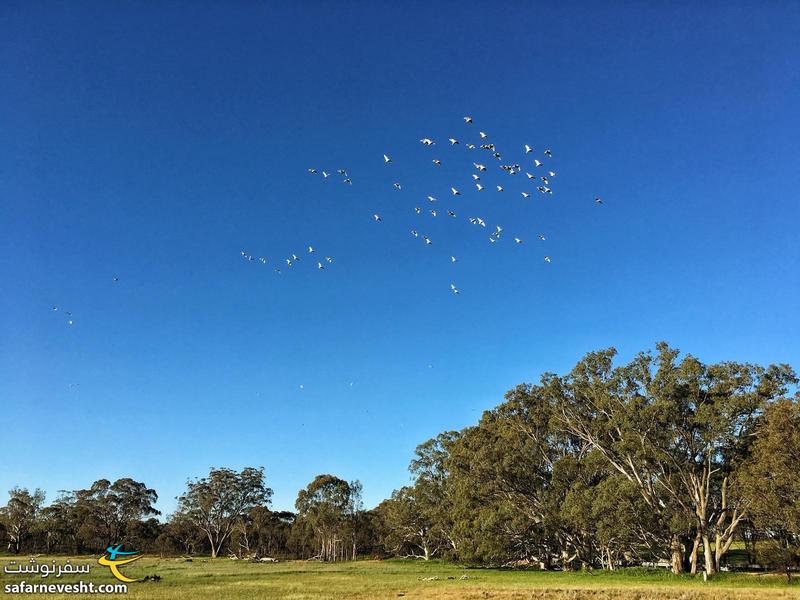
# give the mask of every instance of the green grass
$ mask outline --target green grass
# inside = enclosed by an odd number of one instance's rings
[[[663,570],[629,569],[612,572],[586,572],[570,573],[474,568],[439,562],[428,563],[406,560],[362,561],[327,564],[299,561],[264,564],[222,559],[196,558],[192,561],[146,557],[122,570],[125,575],[136,578],[157,574],[161,581],[130,583],[127,597],[157,600],[185,598],[192,600],[261,599],[276,598],[296,600],[315,599],[344,600],[415,598],[476,599],[629,600],[675,600],[800,598],[800,585],[788,587],[783,578],[773,575],[721,574],[705,584],[700,577],[674,576]],[[90,557],[72,557],[73,564],[91,564],[91,571],[84,579],[98,584],[115,582],[108,569],[99,565]],[[0,588],[24,579],[28,582],[75,583],[81,576],[50,577],[45,579],[0,573]],[[40,563],[54,559],[63,565],[66,557],[37,557]],[[13,557],[0,557],[0,566],[6,566]],[[48,598],[77,597],[52,594]]]

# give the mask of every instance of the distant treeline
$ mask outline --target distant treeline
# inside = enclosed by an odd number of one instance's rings
[[[677,573],[704,571],[711,576],[724,566],[733,542],[743,542],[749,562],[789,570],[798,563],[800,546],[800,404],[795,373],[788,365],[763,366],[732,362],[707,365],[662,343],[652,352],[639,353],[629,364],[614,366],[614,349],[589,353],[567,375],[545,374],[538,384],[522,384],[507,393],[503,403],[484,413],[477,425],[442,434],[418,446],[410,466],[411,482],[373,509],[363,510],[360,483],[320,474],[298,494],[295,513],[270,511],[271,492],[262,469],[211,469],[207,476],[189,481],[176,510],[164,523],[156,518],[157,491],[131,479],[99,480],[88,489],[65,493],[45,507],[43,492],[14,488],[0,514],[0,540],[13,553],[97,553],[117,542],[151,554],[349,560],[364,556],[438,557],[474,563],[531,565],[546,569],[615,568],[661,562]]]

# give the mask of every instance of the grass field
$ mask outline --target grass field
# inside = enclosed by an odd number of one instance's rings
[[[755,599],[800,598],[800,584],[788,588],[783,578],[773,575],[722,574],[705,584],[700,577],[676,577],[665,571],[635,569],[615,572],[568,573],[472,568],[437,562],[427,563],[401,560],[348,562],[331,564],[300,561],[265,564],[219,559],[196,558],[192,561],[146,557],[122,570],[129,577],[141,578],[147,575],[160,575],[160,581],[130,583],[127,597],[157,600],[187,598],[191,600],[276,598],[297,600],[314,599],[375,599],[419,598],[470,599],[635,600],[656,599],[660,600]],[[29,583],[76,583],[82,576],[66,575],[58,579],[0,573],[1,587],[25,580]],[[91,557],[72,557],[72,564],[91,564],[91,572],[82,579],[98,584],[115,582],[108,569],[99,565]],[[68,598],[76,595],[47,594],[48,598]],[[7,566],[12,557],[0,557],[0,566]],[[37,557],[38,563],[49,562],[53,558]],[[63,564],[67,557],[55,557],[57,564]]]

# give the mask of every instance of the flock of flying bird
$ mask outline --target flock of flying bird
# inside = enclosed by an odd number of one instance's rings
[[[255,261],[263,265],[267,265],[269,261],[266,257],[254,257],[243,250],[239,253],[243,259],[251,262]],[[287,258],[283,259],[287,268],[292,267],[297,263],[301,261],[301,257],[294,253],[293,253]],[[332,264],[334,261],[333,257],[329,256],[324,256],[323,260],[317,260],[317,269],[321,270],[325,270],[325,263]],[[311,255],[317,253],[313,246],[308,246],[307,254]],[[280,274],[282,269],[278,266],[273,269],[276,273]],[[312,257],[311,263],[313,264],[314,260]]]
[[[504,164],[503,156],[490,141],[487,133],[479,130],[477,143],[464,143],[463,147],[468,151],[482,152],[498,162],[497,168],[511,177],[525,172],[525,177],[531,188],[520,192],[523,199],[530,199],[534,184],[536,192],[545,195],[553,195],[553,185],[558,173],[544,162],[549,162],[553,156],[552,149],[546,148],[539,157],[529,157],[536,151],[528,144],[523,145],[524,155],[531,165],[525,168],[519,163]],[[314,247],[309,245],[301,258],[296,252],[280,260],[272,269],[279,275],[282,268],[289,269],[300,263],[316,264],[317,270],[324,270],[335,261],[332,256],[318,255]],[[437,198],[429,194],[425,199],[428,205],[427,209],[417,206],[413,208],[415,215],[429,214],[433,217],[440,215],[456,220],[458,214],[451,208],[437,209]],[[487,176],[489,168],[480,157],[472,162],[471,183],[477,192],[485,192],[487,185],[482,178]],[[466,218],[472,226],[492,231],[488,236],[489,244],[495,244],[501,240],[505,230],[501,226],[488,227],[486,219],[479,216],[470,216]],[[309,174],[322,176],[323,181],[334,175],[339,176],[343,184],[350,185],[354,184],[346,169],[330,171],[308,168]],[[266,266],[270,263],[266,256],[254,256],[243,250],[239,253],[243,260]],[[414,228],[410,231],[412,238],[420,238],[427,247],[434,243],[430,237]],[[70,326],[74,324],[73,313],[54,305],[51,310],[62,313]],[[437,145],[433,139],[426,137],[419,140],[423,146],[432,147]],[[463,194],[456,186],[450,186],[450,194],[453,199]],[[461,142],[456,138],[448,138],[449,147],[462,146]],[[375,223],[383,223],[383,217],[377,212],[371,216]],[[460,294],[459,288],[452,281],[449,288],[453,294]],[[394,163],[388,154],[382,154],[385,166]],[[443,161],[439,158],[432,158],[433,167],[441,167]],[[403,185],[395,180],[391,186],[398,191],[402,191]],[[505,185],[494,185],[496,193],[505,192]],[[463,118],[465,125],[473,125],[473,119],[467,115]],[[513,237],[514,244],[523,244],[522,237]],[[596,197],[593,201],[598,205],[603,204],[602,198]],[[539,232],[537,239],[543,242],[547,237]],[[551,262],[550,256],[546,254],[542,259],[547,263]],[[449,262],[455,263],[459,260],[452,254]],[[112,282],[119,283],[119,278],[114,276]],[[78,384],[70,384],[70,389],[77,388]],[[300,390],[305,389],[301,383]]]
[[[466,143],[462,145],[469,151],[484,152],[499,163],[497,167],[511,177],[525,171],[526,180],[542,195],[553,195],[553,183],[558,174],[549,166],[545,166],[545,162],[553,158],[552,149],[546,148],[538,158],[528,156],[535,153],[533,146],[524,143],[523,150],[531,165],[525,169],[518,163],[507,164],[503,162],[503,156],[489,139],[487,132],[479,131],[479,139],[474,143]],[[333,257],[327,255],[317,258],[317,253],[314,247],[309,245],[304,255],[309,259],[304,261],[295,252],[283,259],[273,269],[275,273],[281,274],[281,267],[290,268],[301,262],[306,262],[312,265],[316,262],[316,268],[321,271],[334,262]],[[471,182],[478,193],[487,189],[482,179],[489,169],[480,157],[472,162]],[[319,175],[325,180],[334,175],[338,175],[344,184],[352,186],[353,182],[346,169],[331,171],[309,168],[308,172],[313,175]],[[457,213],[451,208],[440,210],[436,208],[437,198],[429,194],[426,198],[429,207],[424,211],[434,217],[441,215],[450,218],[457,218]],[[243,250],[240,254],[243,260],[268,266],[269,260],[263,256],[256,257]],[[488,237],[489,243],[496,244],[504,234],[503,226],[495,225]],[[468,222],[476,227],[486,229],[487,223],[485,218],[478,216],[468,216]],[[427,247],[434,243],[430,237],[414,228],[410,232],[413,238],[421,238]],[[432,147],[437,145],[433,139],[425,137],[419,140],[423,146]],[[72,311],[61,310],[69,325],[74,324]],[[453,198],[463,194],[456,186],[450,186],[450,193]],[[460,146],[462,142],[452,137],[447,140],[451,147]],[[383,223],[383,217],[375,212],[372,216],[375,223]],[[389,165],[394,162],[388,154],[383,154],[384,165]],[[453,294],[459,294],[460,290],[452,281],[449,288]],[[473,125],[473,117],[466,116],[462,118],[466,125]],[[402,183],[394,181],[391,186],[396,190],[402,191]],[[436,167],[442,166],[442,159],[432,158],[432,164]],[[531,198],[532,192],[527,190],[520,193],[523,199]],[[417,206],[413,208],[416,215],[423,215],[423,207]],[[505,191],[505,185],[495,185],[497,194]],[[524,240],[520,237],[513,237],[515,244],[522,244]],[[602,198],[596,197],[593,201],[598,205],[603,204]],[[545,236],[541,233],[537,235],[538,241],[546,241]],[[549,255],[544,255],[543,260],[549,264],[551,260]],[[456,256],[450,255],[450,262],[457,263]],[[61,311],[57,305],[51,308],[55,312]],[[119,278],[115,276],[112,282],[117,283]]]
[[[553,183],[557,176],[556,172],[544,163],[553,157],[552,149],[544,149],[540,158],[530,157],[532,168],[524,169],[519,163],[507,164],[503,163],[503,157],[494,144],[488,141],[489,135],[483,131],[479,131],[479,140],[474,143],[465,143],[464,147],[469,151],[483,151],[500,163],[497,167],[510,176],[517,175],[525,171],[526,178],[538,193],[545,195],[553,194]],[[482,158],[477,158],[472,164],[471,182],[479,193],[487,189],[482,180],[488,169]],[[429,194],[426,199],[430,207],[425,211],[435,218],[439,214],[454,218],[458,218],[454,209],[437,210],[436,206],[437,198]],[[500,240],[505,230],[499,225],[495,225],[488,237],[489,243],[494,244]],[[480,228],[486,228],[487,224],[484,218],[477,216],[468,216],[469,223]],[[411,230],[413,238],[421,238],[427,246],[434,244],[429,236],[421,233],[416,228]],[[323,179],[327,179],[334,173],[312,167],[307,170],[311,175],[321,175]],[[336,172],[345,184],[352,185],[352,180],[345,169],[338,169]],[[425,137],[418,141],[424,146],[431,147],[436,146],[436,142],[431,138]],[[528,144],[524,144],[523,149],[526,157],[534,153],[534,148]],[[456,186],[450,186],[451,197],[461,196],[462,192]],[[383,154],[383,161],[385,165],[393,164],[393,159],[387,154]],[[451,147],[462,145],[459,140],[451,137],[448,141]],[[400,182],[394,181],[391,187],[400,192],[404,188]],[[375,223],[383,223],[383,217],[375,212],[372,216]],[[441,158],[432,158],[432,164],[439,168],[442,164]],[[453,294],[459,294],[461,290],[452,282],[450,288]],[[531,198],[532,191],[521,191],[522,199]],[[466,125],[473,125],[473,118],[466,115],[463,119]],[[495,185],[497,194],[505,191],[505,185]],[[423,208],[417,205],[413,210],[418,215],[423,214]],[[522,244],[524,240],[520,237],[513,237],[515,244]],[[537,235],[538,241],[546,241],[545,236],[541,233]],[[602,198],[596,197],[594,202],[599,205],[603,203]],[[548,263],[552,262],[550,256],[546,255],[542,259]],[[457,257],[451,256],[451,262],[457,262]],[[252,259],[243,252],[242,256]]]

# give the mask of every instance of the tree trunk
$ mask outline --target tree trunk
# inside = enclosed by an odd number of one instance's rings
[[[694,540],[691,552],[690,559],[690,571],[692,575],[696,575],[698,568],[698,559],[699,547],[702,539],[699,530],[698,531]]]
[[[679,574],[683,573],[683,556],[682,545],[680,541],[680,537],[675,534],[672,538],[670,547],[671,553],[671,569],[674,574]]]
[[[716,572],[714,556],[712,552],[710,540],[707,534],[704,533],[702,537],[703,541],[704,554],[705,572],[709,577],[713,576]]]

